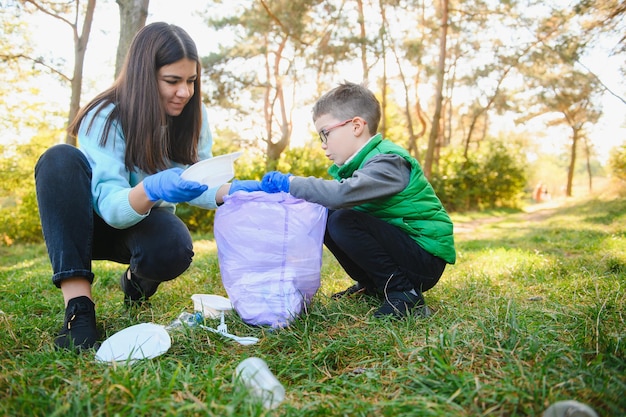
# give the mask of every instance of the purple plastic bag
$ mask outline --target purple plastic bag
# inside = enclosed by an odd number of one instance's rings
[[[246,323],[253,325],[268,325],[276,328],[284,327],[301,314],[319,288],[323,241],[328,209],[320,205],[297,199],[286,193],[269,194],[260,192],[237,192],[224,198],[224,204],[216,210],[214,230],[223,285],[235,310]]]

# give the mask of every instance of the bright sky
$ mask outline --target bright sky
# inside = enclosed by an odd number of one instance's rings
[[[105,2],[98,2],[91,36],[87,51],[85,71],[84,97],[89,97],[109,86],[112,80],[119,29],[118,6],[111,0]],[[196,14],[200,4],[206,4],[195,0],[151,0],[147,22],[164,21],[178,25],[187,30],[195,41],[201,55],[205,55],[217,48],[216,37],[204,23],[202,17]],[[605,160],[611,148],[626,142],[626,104],[608,93],[603,98],[604,116],[589,134],[599,153],[601,160]],[[33,35],[36,44],[44,51],[54,51],[55,56],[62,54],[70,57],[73,53],[73,46],[71,40],[71,34],[65,25],[57,23],[58,27],[51,26],[51,18],[43,17],[39,22],[39,29]],[[626,86],[618,71],[619,65],[624,63],[614,58],[608,58],[604,50],[597,48],[592,55],[583,59],[583,64],[600,77],[603,83],[619,94],[626,95]],[[305,131],[314,129],[308,115],[308,108],[299,111],[303,118],[299,124]],[[50,95],[59,97],[60,103],[67,104],[64,94],[59,91],[52,91]],[[65,44],[66,52],[59,51],[60,46],[59,39],[66,35],[68,40]],[[55,32],[58,36],[50,36],[50,32]],[[226,7],[233,7],[232,0]]]

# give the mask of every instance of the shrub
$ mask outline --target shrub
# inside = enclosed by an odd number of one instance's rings
[[[613,148],[609,156],[608,165],[611,172],[613,176],[622,180],[626,180],[626,142],[620,146]]]
[[[482,151],[473,152],[466,160],[458,149],[445,148],[442,152],[437,170],[433,175],[431,183],[448,211],[461,211],[490,208],[518,206],[526,181],[525,164],[521,157],[522,153],[507,150],[502,142],[493,140],[485,143]],[[15,242],[40,242],[42,237],[34,189],[33,168],[37,158],[45,148],[44,141],[33,140],[30,144],[22,145],[14,152],[4,151],[5,157],[2,161],[3,181],[0,209],[0,244],[9,245]],[[328,163],[320,147],[313,145],[303,147],[291,148],[282,154],[276,166],[279,171],[301,176],[313,176],[330,179],[327,173]],[[215,210],[207,210],[179,203],[176,214],[187,224],[191,232],[212,233]],[[235,162],[236,179],[253,179],[260,180],[266,171],[266,161],[261,153],[247,152]],[[216,143],[214,155],[221,155],[239,150],[232,144]],[[626,155],[626,148],[621,150]]]
[[[463,211],[505,207],[514,208],[520,204],[526,182],[525,162],[520,153],[506,149],[502,141],[492,140],[485,143],[480,151],[471,152],[466,160],[463,156],[460,149],[453,149],[447,148],[442,152],[437,169],[432,176],[431,183],[447,210],[452,211]]]
[[[42,235],[37,205],[34,181],[34,167],[39,157],[47,147],[51,146],[55,137],[59,137],[59,131],[51,131],[46,128],[42,130],[27,143],[14,143],[0,146],[0,171],[2,175],[0,183],[0,245],[8,246],[18,242],[38,242],[42,241]]]

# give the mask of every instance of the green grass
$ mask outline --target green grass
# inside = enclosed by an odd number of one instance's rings
[[[602,416],[625,416],[626,408],[626,198],[593,198],[529,213],[499,213],[497,218],[465,215],[457,219],[458,264],[447,269],[440,283],[425,295],[435,313],[431,318],[376,322],[370,315],[377,305],[372,299],[331,300],[329,295],[351,284],[330,254],[325,251],[321,288],[307,312],[288,328],[274,332],[247,326],[234,315],[226,320],[234,334],[258,336],[260,343],[243,347],[200,329],[185,329],[172,334],[172,348],[163,356],[129,365],[121,364],[111,366],[94,362],[93,353],[77,355],[53,350],[52,341],[63,319],[62,295],[50,282],[51,272],[44,245],[0,247],[0,415],[13,416],[406,416],[538,416],[554,401],[573,399],[589,404]],[[196,260],[181,278],[165,284],[153,298],[151,308],[125,310],[117,281],[125,267],[108,262],[94,262],[98,325],[105,336],[142,321],[167,324],[183,311],[192,311],[191,293],[225,294],[220,278],[215,245],[211,236],[196,236]],[[286,389],[286,399],[276,410],[266,411],[233,382],[232,374],[237,364],[249,355],[264,358]]]

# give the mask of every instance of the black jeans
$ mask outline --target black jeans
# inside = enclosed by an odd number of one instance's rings
[[[445,268],[446,262],[424,250],[402,230],[382,220],[368,214],[350,209],[340,209],[333,211],[329,211],[324,243],[351,278],[368,288],[380,293],[387,292],[416,290],[427,291],[437,283]]]
[[[92,260],[108,260],[129,265],[132,273],[149,286],[156,287],[161,282],[176,278],[188,268],[194,255],[191,237],[185,224],[167,209],[153,208],[148,216],[137,224],[126,229],[117,229],[107,224],[93,209],[91,187],[91,168],[86,158],[76,147],[62,144],[49,148],[40,158],[35,167],[35,179],[38,204],[43,233],[53,271],[52,281],[58,288],[64,279],[72,277],[83,277],[91,283],[94,278],[91,267]]]

